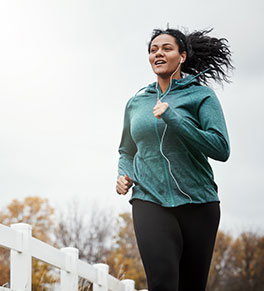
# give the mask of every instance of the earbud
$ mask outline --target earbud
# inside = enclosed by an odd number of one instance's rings
[[[183,63],[184,62],[183,57],[181,57],[180,62],[181,63]]]

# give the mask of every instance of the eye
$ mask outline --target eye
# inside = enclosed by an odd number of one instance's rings
[[[165,47],[164,49],[165,51],[169,51],[173,49],[169,47]]]
[[[155,48],[151,48],[150,51],[150,53],[154,53],[158,50]]]

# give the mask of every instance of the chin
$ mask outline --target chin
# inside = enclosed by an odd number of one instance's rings
[[[160,70],[158,69],[159,70],[154,70],[154,73],[158,76],[163,76],[168,75],[168,72],[164,70]]]
[[[165,72],[155,72],[156,75],[161,78],[170,78],[171,77],[171,73]]]

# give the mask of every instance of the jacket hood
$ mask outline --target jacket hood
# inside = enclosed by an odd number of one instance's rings
[[[192,84],[201,85],[196,77],[198,76],[191,75],[187,75],[187,76],[178,80],[176,79],[172,79],[172,83],[170,91],[172,91],[176,89],[182,89]],[[145,88],[145,92],[151,93],[155,93],[157,92],[156,87],[157,82],[155,82],[150,84]],[[158,84],[158,89],[160,90],[159,86]]]

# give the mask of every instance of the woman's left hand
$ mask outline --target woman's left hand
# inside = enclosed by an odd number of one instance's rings
[[[155,117],[159,119],[161,114],[163,114],[166,110],[168,107],[168,103],[166,102],[163,103],[158,99],[157,103],[153,109],[153,113]]]

